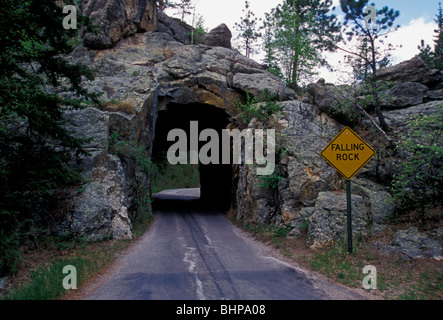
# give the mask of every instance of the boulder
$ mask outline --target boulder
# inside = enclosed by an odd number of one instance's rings
[[[315,202],[315,207],[307,208],[302,209],[302,215],[305,220],[309,221],[308,233],[308,237],[314,241],[313,247],[319,247],[333,240],[335,241],[347,237],[347,201],[345,192],[320,192]],[[370,222],[367,215],[367,211],[362,197],[354,194],[351,196],[352,202],[352,227],[353,235],[367,233]]]
[[[353,92],[355,92],[355,88],[347,85],[337,86],[325,84],[321,81],[320,82],[308,84],[307,89],[308,94],[313,98],[306,100],[319,107],[321,111],[325,112],[333,118],[348,124],[354,124],[358,122],[361,117],[361,111],[356,108],[354,103],[356,98],[353,96]]]
[[[418,57],[415,57],[411,59],[403,62],[391,67],[388,67],[378,71],[377,79],[383,81],[398,82],[402,83],[411,82],[417,82],[425,85],[431,88],[435,86],[441,86],[443,79],[443,73],[437,70],[430,69],[422,59]]]
[[[443,100],[443,89],[437,89],[435,90],[431,90],[427,91],[427,92],[424,98],[426,99],[424,100]]]
[[[394,87],[386,91],[383,95],[385,97],[382,102],[382,106],[386,108],[403,108],[416,105],[423,103],[425,95],[428,90],[428,87],[420,83],[416,82],[400,82],[402,83],[397,83]]]
[[[203,35],[202,39],[202,43],[205,45],[210,46],[218,46],[227,48],[231,49],[231,42],[232,34],[228,27],[224,24],[220,24],[220,25],[209,31],[209,33]]]
[[[386,189],[386,188],[368,179],[362,178],[354,178],[352,182],[352,192],[359,195],[363,197],[365,204],[368,209],[368,215],[370,219],[374,226],[378,229],[380,225],[384,225],[395,208],[395,204],[391,195]]]
[[[291,89],[286,86],[282,80],[264,72],[249,74],[243,73],[238,73],[234,75],[233,80],[233,87],[238,88],[244,92],[248,92],[254,96],[260,97],[267,88],[271,94],[276,96],[280,100],[286,101],[287,100],[294,100],[297,98],[295,92]]]
[[[140,32],[152,31],[157,29],[157,12],[156,5],[154,0],[89,0],[82,3],[81,8],[83,14],[91,18],[98,29],[96,34],[92,32],[84,34],[83,38],[83,42],[86,47],[93,49],[104,49],[113,47],[120,39],[134,34]]]

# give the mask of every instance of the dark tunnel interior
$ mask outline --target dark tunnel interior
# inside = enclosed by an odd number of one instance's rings
[[[166,154],[169,149],[178,140],[172,141],[167,141],[168,133],[173,129],[181,129],[185,131],[187,136],[187,146],[189,152],[190,142],[190,125],[191,121],[198,121],[198,133],[205,129],[215,129],[221,138],[221,130],[225,128],[230,123],[229,117],[224,110],[210,105],[202,104],[190,104],[184,105],[171,103],[167,105],[166,110],[159,111],[156,123],[152,157],[153,163],[158,163],[166,160]],[[208,164],[204,165],[199,161],[198,165],[200,180],[200,196],[199,203],[204,204],[218,210],[225,210],[229,209],[231,202],[232,166],[229,164]],[[208,141],[199,141],[198,149],[205,145]],[[221,155],[221,141],[219,142],[220,149],[219,155]]]

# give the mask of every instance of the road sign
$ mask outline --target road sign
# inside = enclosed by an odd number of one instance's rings
[[[330,143],[321,153],[321,156],[337,170],[340,174],[346,178],[347,220],[347,229],[348,251],[351,254],[353,250],[352,243],[352,217],[351,194],[351,183],[350,181],[355,175],[376,153],[374,150],[353,131],[349,127],[345,127]]]
[[[372,148],[353,131],[349,127],[345,127],[330,143],[321,153],[321,156],[329,163],[343,176],[348,180],[351,180],[355,175],[376,153],[374,149]]]

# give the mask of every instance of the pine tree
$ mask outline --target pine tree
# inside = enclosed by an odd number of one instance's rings
[[[284,78],[289,85],[296,87],[303,78],[308,78],[313,75],[313,71],[316,66],[320,64],[325,64],[326,62],[321,56],[322,50],[332,50],[332,43],[338,40],[338,35],[340,28],[336,15],[330,14],[332,4],[332,0],[286,0],[272,10],[265,22],[264,27],[272,31],[272,40],[267,43],[268,49],[272,48],[279,65],[284,75]]]
[[[368,5],[369,0],[340,0],[340,5],[342,10],[345,14],[344,23],[344,31],[348,42],[356,40],[361,43],[364,42],[367,46],[369,55],[363,55],[358,52],[342,48],[337,45],[337,48],[358,58],[370,68],[369,85],[374,100],[375,110],[381,127],[384,131],[388,131],[389,129],[384,116],[381,110],[379,92],[378,94],[377,72],[381,66],[386,66],[389,56],[389,52],[393,47],[389,44],[384,46],[384,40],[388,34],[398,29],[400,27],[394,24],[395,20],[399,17],[400,13],[386,6],[376,12],[376,17],[369,27],[367,24],[367,16],[365,9]]]
[[[89,25],[88,19],[77,13],[77,29],[64,29],[63,22],[65,16],[62,10],[53,0],[3,0],[0,13],[0,191],[0,274],[11,266],[12,262],[2,256],[8,250],[7,246],[12,238],[17,245],[17,234],[19,229],[23,232],[23,224],[31,218],[35,219],[36,213],[30,213],[32,200],[46,196],[58,187],[74,181],[78,177],[67,164],[69,154],[85,154],[82,146],[84,141],[76,138],[66,129],[63,114],[65,110],[82,108],[85,100],[94,100],[96,96],[88,93],[81,85],[82,78],[93,79],[92,71],[83,65],[70,63],[62,57],[73,50],[72,43],[82,25]],[[73,1],[65,0],[64,5],[73,4]],[[40,221],[46,217],[39,216]]]
[[[439,3],[439,10],[435,20],[434,20],[437,24],[437,28],[434,32],[436,33],[434,43],[435,43],[433,57],[434,55],[434,67],[439,70],[443,70],[443,9],[441,5],[441,3]]]
[[[423,39],[422,38],[420,45],[418,46],[419,52],[418,56],[429,66],[432,67],[434,66],[434,60],[433,53],[432,49],[428,43],[427,45]]]
[[[443,70],[443,9],[440,2],[439,4],[439,8],[435,21],[437,25],[437,29],[434,30],[435,36],[434,43],[434,47],[433,51],[429,44],[425,44],[424,40],[421,40],[421,44],[418,46],[419,52],[419,56],[429,67],[434,68],[439,70]]]
[[[263,35],[263,47],[265,56],[263,61],[266,66],[268,71],[281,78],[283,78],[283,73],[282,75],[281,69],[278,64],[278,61],[276,57],[276,50],[273,38],[272,28],[271,24],[270,24],[265,21],[271,21],[270,16],[269,18],[270,13],[265,13],[265,20],[264,24],[262,28],[264,30]]]
[[[241,46],[245,51],[245,56],[249,58],[254,51],[255,43],[257,42],[261,35],[257,30],[257,23],[259,19],[255,17],[255,14],[249,9],[250,5],[248,1],[245,1],[245,8],[242,10],[245,16],[241,18],[241,23],[235,23],[235,27],[239,33],[237,37],[241,42]]]

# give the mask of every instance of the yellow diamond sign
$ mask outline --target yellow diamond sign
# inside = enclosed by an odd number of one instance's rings
[[[321,153],[321,156],[329,163],[343,176],[348,180],[351,180],[354,176],[376,153],[374,149],[372,148],[353,131],[349,127],[345,127],[329,144]]]

